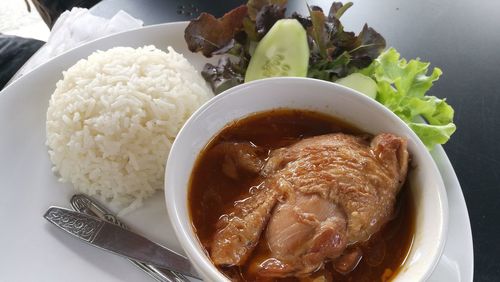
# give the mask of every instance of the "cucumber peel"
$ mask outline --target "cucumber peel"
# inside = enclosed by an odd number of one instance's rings
[[[360,73],[353,73],[345,77],[334,81],[339,84],[350,88],[362,93],[371,98],[375,100],[377,93],[377,85],[375,81],[369,77],[364,75]]]

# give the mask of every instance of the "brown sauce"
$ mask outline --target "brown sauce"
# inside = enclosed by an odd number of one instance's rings
[[[226,176],[221,170],[221,156],[216,154],[211,154],[211,148],[222,142],[233,141],[237,142],[248,141],[267,150],[271,150],[292,144],[304,138],[323,134],[339,132],[354,134],[363,134],[359,130],[346,123],[325,115],[313,112],[284,109],[279,109],[253,115],[226,126],[206,147],[201,153],[195,165],[191,178],[188,203],[192,222],[196,233],[201,243],[209,253],[212,239],[216,231],[216,224],[219,218],[233,205],[234,201],[248,195],[251,188],[260,184],[262,180],[257,177],[244,180],[234,180]],[[336,272],[330,263],[326,264],[325,273],[315,273],[312,277],[322,275],[334,281],[388,281],[396,274],[408,254],[413,240],[414,230],[414,207],[408,183],[406,183],[399,194],[394,219],[389,222],[366,242],[358,243],[363,252],[363,257],[357,267],[351,273],[344,275]],[[243,281],[300,281],[296,278],[285,278],[281,279],[257,277],[252,274],[250,262],[240,267],[218,268],[232,280]],[[266,244],[262,243],[256,247],[249,261],[257,260],[268,252]]]

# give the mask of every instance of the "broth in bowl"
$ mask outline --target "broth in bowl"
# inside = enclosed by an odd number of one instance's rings
[[[407,172],[408,158],[405,139],[389,134],[373,136],[330,116],[306,110],[279,109],[254,114],[231,123],[215,136],[201,152],[193,168],[188,195],[188,207],[196,235],[217,268],[233,281],[297,281],[301,279],[323,278],[327,281],[388,281],[396,274],[408,255],[414,236],[415,208],[408,183],[404,184]]]

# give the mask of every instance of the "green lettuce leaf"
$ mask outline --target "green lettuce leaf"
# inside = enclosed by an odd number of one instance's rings
[[[425,96],[426,92],[430,89],[435,81],[441,76],[442,72],[439,68],[434,68],[429,74],[429,68],[430,64],[416,59],[408,61],[399,57],[401,56],[394,48],[390,48],[383,53],[366,68],[359,72],[374,79],[377,83],[377,95],[376,100],[388,108],[401,118],[419,137],[430,150],[437,144],[443,144],[447,142],[456,129],[453,119],[454,111],[452,107],[446,103],[445,99],[440,99],[433,96]],[[426,121],[420,123],[420,116]]]
[[[416,133],[430,151],[436,144],[443,144],[447,142],[452,134],[455,132],[456,128],[455,124],[451,123],[444,125],[432,125],[424,123],[408,123],[409,127]]]

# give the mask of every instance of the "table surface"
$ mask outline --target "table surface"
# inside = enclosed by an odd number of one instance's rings
[[[419,58],[441,68],[444,74],[428,94],[444,98],[454,107],[457,130],[450,140],[444,147],[459,178],[467,204],[472,228],[475,258],[474,273],[475,281],[500,281],[500,244],[497,240],[500,233],[500,186],[500,146],[496,142],[500,137],[500,18],[500,1],[477,0],[473,2],[462,0],[435,0],[413,1],[383,0],[354,0],[354,5],[342,18],[347,30],[360,31],[365,21],[382,34],[390,46],[394,46],[405,58]],[[105,0],[91,9],[94,14],[109,17],[121,9],[138,18],[142,19],[146,25],[176,21],[188,20],[195,17],[203,10],[219,16],[245,1],[200,0],[196,1],[166,0]],[[304,12],[304,0],[289,0],[289,8]],[[311,5],[317,5],[328,11],[331,1],[307,1]]]

